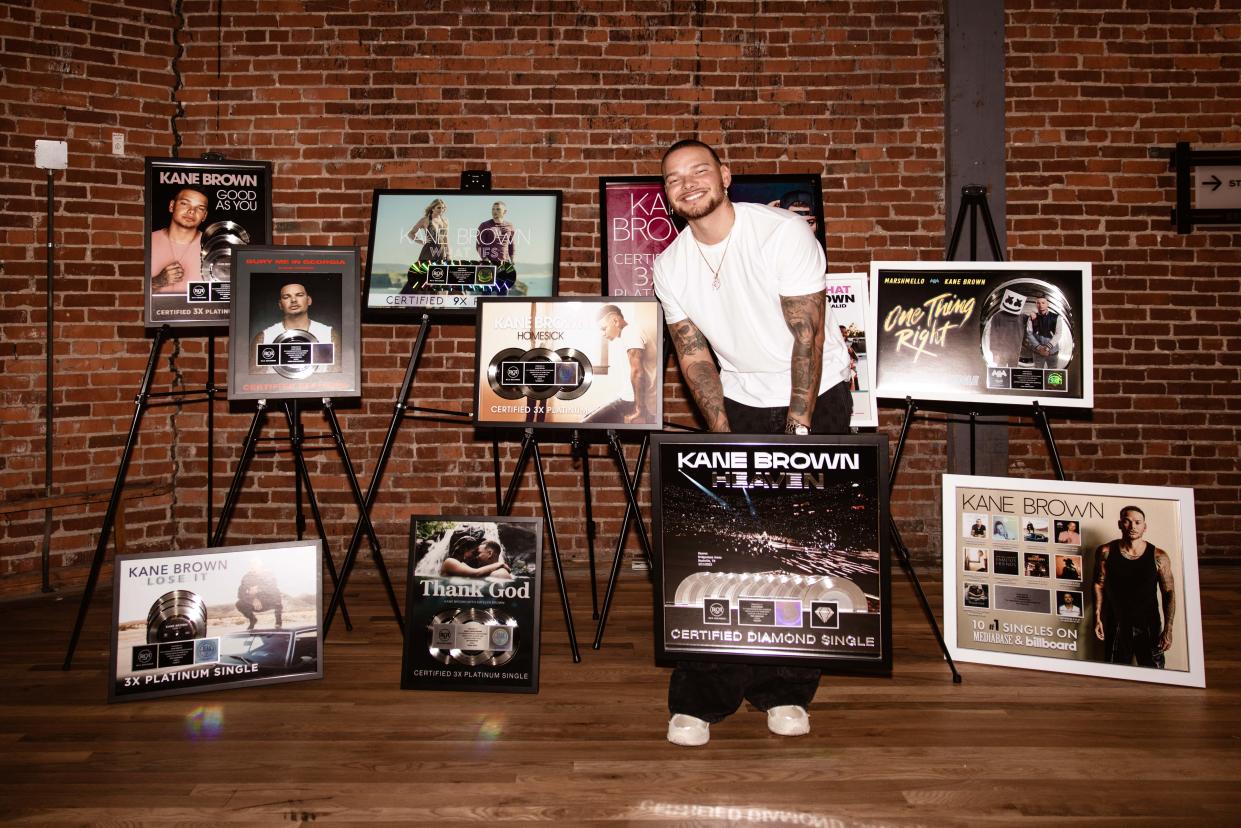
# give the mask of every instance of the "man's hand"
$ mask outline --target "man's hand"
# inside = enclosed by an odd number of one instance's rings
[[[184,277],[184,269],[178,262],[172,262],[157,274],[155,281],[161,286],[166,286],[175,285],[181,282]]]
[[[1166,652],[1172,645],[1173,631],[1170,626],[1165,626],[1160,636],[1158,644],[1158,650],[1161,652]]]
[[[1096,616],[1095,626],[1094,629],[1097,639],[1101,641],[1105,640],[1104,626],[1100,616]]]

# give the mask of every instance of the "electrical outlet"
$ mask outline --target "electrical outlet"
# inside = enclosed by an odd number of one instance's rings
[[[112,154],[120,156],[124,154],[124,133],[120,132],[113,132],[111,137],[112,145]]]

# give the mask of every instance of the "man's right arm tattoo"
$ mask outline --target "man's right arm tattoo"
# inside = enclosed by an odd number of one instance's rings
[[[724,405],[722,386],[706,340],[699,329],[687,319],[669,326],[683,377],[709,429],[714,432],[729,432],[729,425]]]

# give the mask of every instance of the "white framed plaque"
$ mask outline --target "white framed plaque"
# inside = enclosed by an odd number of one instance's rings
[[[943,542],[945,638],[953,658],[959,661],[1196,687],[1205,687],[1193,493],[1191,489],[960,475],[943,475]]]

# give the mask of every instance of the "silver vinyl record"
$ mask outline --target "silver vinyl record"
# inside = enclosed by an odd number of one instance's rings
[[[501,351],[492,358],[487,366],[486,375],[487,381],[493,392],[503,399],[512,400],[519,400],[525,395],[521,385],[520,366],[516,364],[526,352],[522,349],[516,348],[509,348]],[[516,369],[517,373],[514,378],[516,385],[512,379],[507,385],[502,383],[501,368],[503,362],[510,362],[509,369]]]
[[[522,361],[529,363],[545,363],[553,366],[561,360],[555,351],[540,347],[527,350]],[[527,384],[522,387],[523,395],[533,399],[547,399],[557,394],[561,389],[554,383],[533,385]]]
[[[443,664],[458,664],[466,666],[502,666],[512,659],[518,648],[518,622],[505,612],[494,608],[466,608],[455,610],[445,610],[433,616],[428,626],[430,636],[429,655]]]
[[[202,638],[206,636],[207,626],[207,607],[202,598],[192,591],[184,590],[174,590],[163,595],[154,602],[148,614],[146,641],[151,644]]]
[[[300,329],[285,329],[273,339],[273,344],[286,343],[304,343],[309,344],[318,342],[317,338],[308,331]],[[301,379],[314,373],[316,367],[308,361],[304,365],[277,365],[272,367],[276,373],[289,379]]]
[[[249,232],[243,227],[235,222],[224,220],[212,224],[202,231],[201,246],[201,272],[203,277],[210,281],[231,281],[232,251],[233,247],[250,244]]]
[[[579,398],[590,389],[593,379],[593,367],[589,359],[586,355],[574,348],[561,348],[554,352],[563,362],[576,362],[579,367],[579,383],[575,386],[560,388],[556,398],[563,400],[571,400]]]

